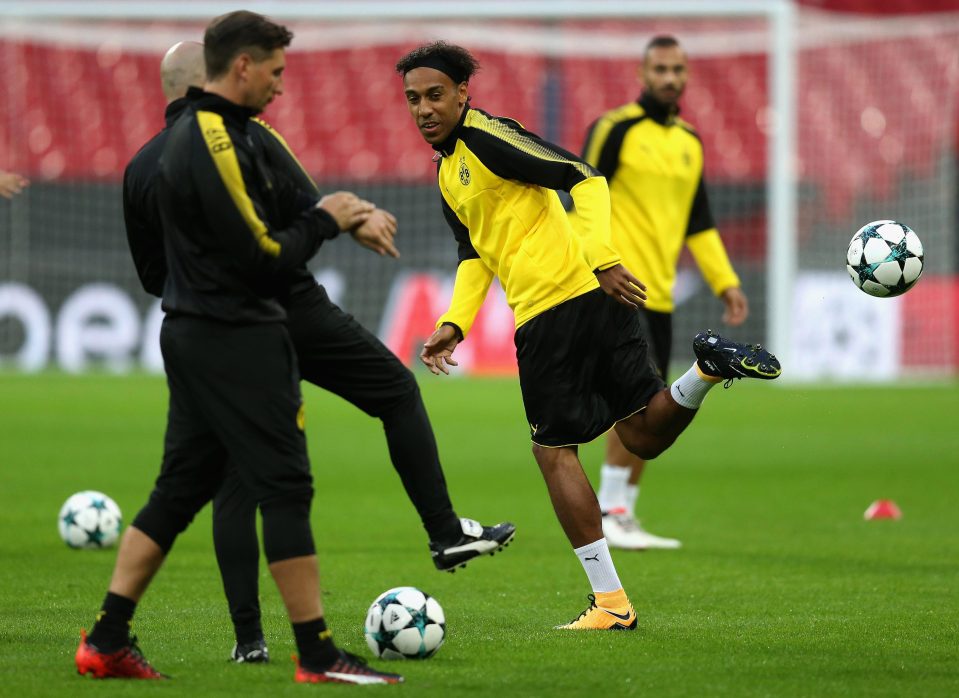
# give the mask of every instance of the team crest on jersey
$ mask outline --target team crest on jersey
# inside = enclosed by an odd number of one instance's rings
[[[688,151],[684,151],[683,156],[683,162],[685,166],[689,167],[691,164],[691,157],[689,152]]]
[[[469,186],[471,179],[471,175],[465,161],[465,157],[461,157],[459,165],[459,177],[460,181],[463,186]]]

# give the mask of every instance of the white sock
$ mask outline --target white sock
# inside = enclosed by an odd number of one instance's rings
[[[671,385],[670,392],[675,401],[682,406],[691,409],[699,409],[708,391],[718,383],[722,382],[722,378],[707,376],[700,369],[695,361],[691,368]]]
[[[609,550],[605,537],[592,543],[574,550],[586,573],[593,592],[598,593],[611,592],[623,589],[610,556]]]
[[[625,503],[627,515],[631,518],[635,518],[635,506],[640,492],[639,485],[632,485],[627,483],[625,490]]]
[[[601,478],[598,499],[601,511],[606,512],[616,509],[626,509],[626,487],[631,472],[631,468],[604,463],[601,468]]]

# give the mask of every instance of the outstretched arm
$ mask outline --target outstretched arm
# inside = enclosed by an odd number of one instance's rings
[[[480,258],[469,237],[469,231],[444,199],[442,203],[444,215],[453,232],[458,245],[458,253],[459,263],[457,267],[453,292],[449,308],[437,321],[436,327],[440,328],[446,322],[458,329],[460,342],[469,333],[473,323],[486,297],[494,275]]]

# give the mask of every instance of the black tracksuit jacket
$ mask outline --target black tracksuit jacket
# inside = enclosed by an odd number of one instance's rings
[[[286,314],[277,297],[287,292],[291,282],[324,240],[335,237],[340,231],[331,215],[314,207],[318,197],[305,192],[289,173],[271,165],[262,139],[250,135],[252,111],[213,94],[192,90],[181,113],[161,135],[160,176],[155,179],[155,207],[161,218],[167,273],[162,293],[164,311],[169,315],[193,315],[231,323],[284,321]],[[151,277],[149,265],[137,265],[142,279]],[[153,149],[148,144],[141,152],[144,162]]]

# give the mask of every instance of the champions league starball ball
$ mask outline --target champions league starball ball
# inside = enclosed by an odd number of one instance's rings
[[[432,597],[416,588],[407,586],[390,589],[376,598],[369,609],[364,626],[365,638],[372,652],[378,657],[386,659],[424,659],[432,656],[445,641],[445,615],[439,603]]]
[[[61,508],[58,518],[58,528],[61,537],[68,546],[75,548],[97,549],[110,547],[114,545],[118,539],[122,525],[122,514],[117,504],[108,496],[100,492],[91,490],[76,493],[68,498]]]
[[[869,223],[858,230],[850,242],[847,251],[846,268],[855,285],[869,295],[880,297],[893,297],[905,293],[918,281],[923,269],[923,247],[918,237],[908,226],[891,220],[882,220]]]

